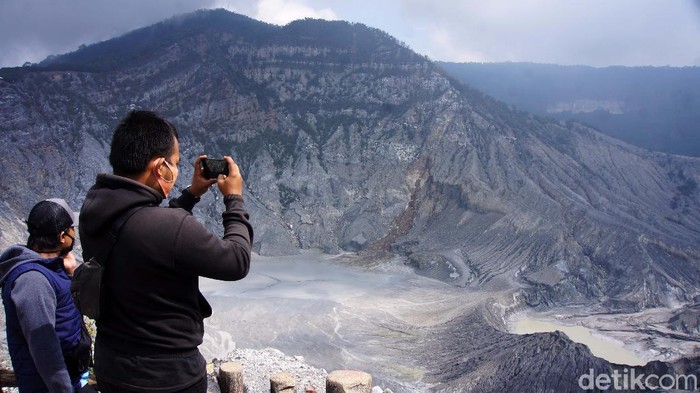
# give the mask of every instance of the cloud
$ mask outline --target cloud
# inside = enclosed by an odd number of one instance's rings
[[[82,44],[89,44],[113,38],[135,29],[153,24],[178,14],[186,13],[205,8],[222,8],[256,18],[273,24],[286,24],[293,20],[307,17],[327,19],[338,19],[336,13],[326,6],[311,7],[303,0],[131,0],[109,1],[85,0],[58,1],[52,0],[0,0],[0,67],[21,65],[25,62],[38,62],[50,55],[65,53],[75,50]]]
[[[280,25],[284,25],[292,21],[308,17],[321,19],[332,20],[338,19],[336,14],[331,8],[325,8],[318,10],[314,9],[303,2],[292,0],[260,0],[257,5],[257,10],[254,18],[270,23]]]
[[[477,55],[488,61],[528,61],[565,64],[611,65],[643,65],[692,64],[700,51],[700,19],[697,14],[698,1],[681,0],[670,2],[659,2],[655,0],[539,0],[493,1],[470,0],[454,1],[398,0],[401,5],[402,16],[406,23],[425,32],[411,44],[414,49],[434,59],[457,61]]]
[[[20,65],[26,61],[37,62],[52,54],[58,54],[76,50],[80,44],[89,44],[118,36],[131,30],[152,24],[177,14],[190,12],[200,8],[212,8],[213,0],[124,0],[116,1],[72,0],[70,2],[49,0],[0,0],[0,67]]]
[[[448,31],[441,28],[437,28],[430,32],[428,38],[432,46],[431,52],[440,54],[441,58],[450,59],[450,61],[459,62],[483,62],[489,60],[484,54],[473,51],[469,48],[465,48],[455,41],[455,37]]]
[[[99,42],[180,14],[204,8],[223,8],[271,23],[282,25],[307,17],[333,20],[340,19],[363,23],[383,30],[408,44],[415,51],[436,60],[457,61],[524,61],[565,64],[608,65],[700,65],[700,0],[500,0],[496,1],[468,0],[235,0],[124,0],[117,1],[81,0],[62,1],[50,0],[0,0],[0,67],[20,65],[26,61],[37,62],[52,54],[60,54],[75,50],[79,45]]]

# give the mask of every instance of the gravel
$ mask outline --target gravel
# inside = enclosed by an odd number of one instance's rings
[[[276,349],[268,348],[263,350],[245,349],[237,349],[230,353],[226,359],[215,359],[208,365],[209,377],[208,393],[220,393],[216,378],[220,365],[226,362],[237,362],[243,366],[243,379],[245,388],[247,393],[270,392],[270,376],[278,372],[286,372],[295,376],[297,392],[306,393],[316,392],[325,393],[325,382],[328,372],[324,369],[319,369],[306,364],[302,356],[289,356]]]

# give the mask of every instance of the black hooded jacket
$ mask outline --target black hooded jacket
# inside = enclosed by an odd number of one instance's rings
[[[100,348],[105,346],[110,349],[110,356],[120,353],[141,356],[175,356],[197,350],[203,339],[203,319],[211,315],[211,308],[199,291],[199,276],[228,281],[243,279],[249,271],[253,233],[241,196],[229,195],[224,197],[225,209],[223,215],[224,237],[220,238],[208,230],[192,216],[191,212],[198,199],[187,190],[178,198],[170,201],[170,208],[158,207],[163,198],[160,193],[140,183],[120,176],[100,174],[87,195],[81,210],[79,228],[84,260],[89,260],[104,243],[103,236],[117,218],[137,206],[143,206],[123,226],[107,264],[103,287],[104,295],[103,314],[97,324],[96,368],[100,372]],[[110,375],[116,366],[104,371],[106,379],[120,379],[120,375]]]

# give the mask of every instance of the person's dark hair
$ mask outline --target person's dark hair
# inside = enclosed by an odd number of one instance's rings
[[[179,138],[175,126],[152,111],[131,111],[119,124],[114,131],[109,159],[114,174],[122,176],[135,175],[143,172],[150,160],[155,157],[171,155],[174,147],[174,140]]]
[[[27,247],[31,249],[36,251],[53,250],[59,247],[61,243],[61,239],[58,234],[46,235],[29,235],[27,242]]]

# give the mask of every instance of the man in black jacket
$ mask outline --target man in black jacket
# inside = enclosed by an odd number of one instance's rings
[[[95,255],[104,244],[104,235],[121,215],[140,207],[124,224],[108,261],[104,280],[102,313],[98,321],[95,354],[95,371],[101,392],[207,392],[206,363],[198,348],[203,338],[203,319],[211,315],[211,308],[198,289],[199,276],[231,281],[242,279],[249,271],[253,231],[243,206],[243,183],[238,167],[230,157],[225,157],[229,167],[229,175],[210,180],[205,178],[200,167],[201,156],[195,160],[192,184],[176,199],[169,200],[169,208],[157,207],[168,195],[177,179],[180,156],[177,130],[171,123],[152,112],[133,111],[115,128],[109,158],[114,174],[99,174],[95,184],[88,193],[81,210],[79,230],[85,261]],[[223,215],[224,236],[220,238],[206,229],[190,214],[199,197],[216,183],[226,205]]]

